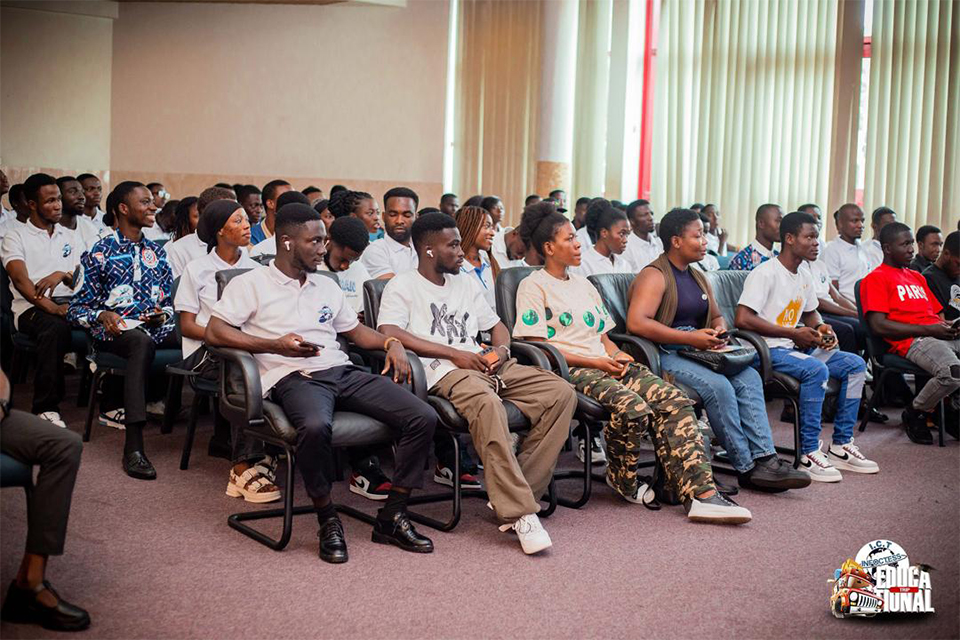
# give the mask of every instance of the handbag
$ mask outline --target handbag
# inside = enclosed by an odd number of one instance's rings
[[[756,349],[751,346],[734,345],[732,349],[722,351],[691,349],[682,350],[678,352],[681,356],[698,363],[721,375],[730,376],[735,375],[752,364],[756,355]]]

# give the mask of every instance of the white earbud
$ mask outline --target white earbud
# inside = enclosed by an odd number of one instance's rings
[[[290,249],[290,243],[289,241],[285,241],[284,243],[285,247],[289,252]]]
[[[426,253],[429,257],[433,257],[434,255],[432,250],[427,248]]]

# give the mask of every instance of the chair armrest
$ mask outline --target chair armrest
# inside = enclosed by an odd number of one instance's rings
[[[512,355],[522,364],[536,366],[549,371],[552,368],[549,360],[542,350],[525,343],[516,341],[512,341],[510,346]]]
[[[658,348],[654,343],[647,339],[635,335],[612,332],[607,336],[622,349],[628,347],[626,351],[637,360],[643,362],[651,371],[655,376],[660,376],[660,360]]]
[[[209,353],[218,358],[221,364],[220,387],[220,402],[224,409],[224,413],[243,416],[249,424],[263,423],[262,386],[258,366],[253,356],[249,353],[240,349],[207,346]],[[229,387],[231,380],[236,380],[235,376],[230,375],[231,367],[239,373],[243,394],[243,406],[239,406],[232,401]]]
[[[189,378],[194,377],[198,375],[196,371],[184,369],[173,365],[168,365],[165,370],[167,374]]]
[[[569,381],[569,368],[564,357],[556,347],[546,342],[539,341],[519,340],[514,338],[511,343],[511,349],[516,348],[516,345],[529,345],[538,349],[541,353],[545,354],[551,366],[551,370],[565,380]]]
[[[411,369],[411,391],[420,399],[426,401],[427,397],[427,385],[425,373],[421,360],[412,350],[405,350],[406,355]],[[377,364],[379,368],[386,360],[386,352],[381,349],[377,349],[369,350],[361,348],[354,344],[350,344],[350,350],[360,355],[369,361]],[[373,372],[379,374],[379,369]]]
[[[763,337],[758,334],[751,331],[743,330],[738,329],[732,332],[733,337],[741,339],[747,342],[756,349],[760,359],[760,372],[763,384],[766,385],[770,380],[773,371],[770,356],[769,348]]]

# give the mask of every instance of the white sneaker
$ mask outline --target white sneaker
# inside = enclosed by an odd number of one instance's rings
[[[100,412],[99,423],[104,426],[108,426],[120,430],[125,430],[125,426],[124,422],[125,418],[125,412],[123,408],[119,408],[111,411]]]
[[[606,463],[606,459],[605,454],[602,448],[599,436],[593,436],[591,443],[591,464],[597,465]],[[573,436],[578,458],[582,463],[586,454],[586,440],[577,436]]]
[[[818,444],[818,448],[809,454],[803,455],[800,461],[800,468],[808,473],[813,481],[822,482],[840,482],[842,479],[842,475],[839,470],[832,465],[827,455],[822,452],[822,441]]]
[[[648,484],[644,483],[639,484],[637,493],[633,496],[627,496],[623,494],[615,487],[610,479],[609,474],[606,477],[606,484],[618,495],[629,502],[636,504],[649,504],[653,502],[655,498],[655,494]]]
[[[44,412],[38,415],[38,417],[55,425],[62,428],[66,428],[67,425],[65,423],[58,412],[48,411],[49,412]]]
[[[707,498],[693,499],[685,504],[688,519],[692,521],[719,524],[741,524],[749,522],[752,518],[752,513],[716,491],[713,497]]]
[[[161,417],[165,415],[165,403],[162,399],[158,401],[150,402],[146,403],[146,414],[153,416]]]
[[[835,468],[858,473],[871,474],[879,472],[879,467],[877,463],[866,458],[855,444],[853,438],[849,443],[841,445],[831,444],[827,456],[829,461]]]
[[[537,553],[552,546],[552,542],[547,532],[543,528],[537,515],[535,514],[529,514],[521,517],[512,524],[506,524],[499,527],[500,531],[505,532],[511,529],[515,531],[518,537],[523,551],[528,555]]]

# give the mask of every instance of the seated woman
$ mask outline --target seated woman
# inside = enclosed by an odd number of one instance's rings
[[[659,232],[665,251],[639,274],[632,284],[627,326],[630,332],[664,345],[660,359],[661,368],[677,381],[694,389],[702,400],[711,425],[738,472],[740,485],[744,487],[779,490],[809,486],[811,480],[806,473],[795,470],[777,457],[765,406],[762,382],[758,371],[748,366],[735,375],[727,377],[680,355],[679,350],[689,348],[704,350],[720,348],[728,343],[721,336],[727,332],[727,327],[717,308],[709,282],[702,272],[689,267],[704,258],[707,242],[699,216],[691,210],[675,209],[661,219]]]
[[[198,204],[198,197],[190,196],[180,200],[176,206],[173,223],[172,240],[177,240],[187,236],[195,232],[199,221]]]
[[[614,327],[599,293],[585,278],[568,272],[580,264],[580,245],[572,225],[551,203],[543,202],[525,208],[519,227],[520,236],[543,256],[546,265],[521,281],[517,294],[517,319],[513,334],[519,338],[546,341],[558,348],[570,367],[570,380],[578,390],[599,402],[611,413],[611,419],[604,428],[607,445],[607,483],[625,499],[634,503],[642,503],[649,487],[640,483],[637,474],[642,434],[649,433],[665,475],[665,485],[680,496],[691,521],[733,524],[749,522],[751,513],[717,492],[698,428],[691,401],[678,389],[652,374],[648,368],[635,362],[604,334]]]
[[[625,212],[615,207],[606,199],[598,198],[590,201],[585,218],[585,226],[596,241],[592,246],[583,247],[581,266],[572,268],[571,272],[586,277],[590,275],[605,273],[633,273],[633,266],[623,255],[632,229]]]
[[[217,366],[208,355],[203,342],[206,326],[217,299],[216,272],[224,270],[260,267],[242,250],[250,244],[250,229],[249,218],[240,204],[233,200],[217,200],[208,205],[196,231],[200,239],[207,244],[210,253],[189,263],[181,277],[174,302],[175,309],[179,316],[185,367],[199,372],[201,376],[217,376]],[[249,502],[262,503],[280,499],[280,491],[275,484],[275,468],[272,460],[265,459],[260,441],[245,438],[240,431],[232,434],[232,463],[226,493],[232,497],[242,497]],[[214,439],[226,439],[225,434],[215,434]]]
[[[496,310],[495,290],[494,283],[499,273],[499,265],[491,252],[495,232],[492,216],[486,209],[480,207],[466,206],[459,209],[454,216],[461,238],[461,247],[464,254],[464,261],[460,268],[461,274],[467,274],[477,279],[484,293],[484,298],[491,309]]]

